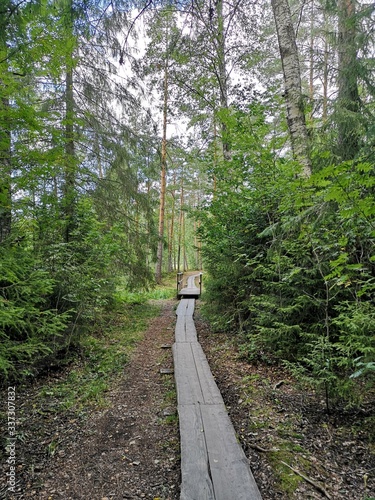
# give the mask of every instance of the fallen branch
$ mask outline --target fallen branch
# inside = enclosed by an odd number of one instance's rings
[[[249,446],[254,449],[261,452],[266,453],[276,452],[281,451],[277,448],[273,448],[267,449],[263,448],[260,446],[256,444],[249,443]]]
[[[290,469],[297,475],[313,486],[319,491],[327,498],[331,500],[330,496],[327,492],[322,486],[299,471],[283,461],[280,461],[281,463]]]

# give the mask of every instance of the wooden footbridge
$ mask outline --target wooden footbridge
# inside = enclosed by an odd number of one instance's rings
[[[261,496],[250,469],[246,456],[237,440],[235,432],[226,410],[222,397],[211,372],[205,355],[198,341],[193,317],[196,299],[201,293],[202,275],[189,276],[186,286],[177,291],[181,300],[177,309],[177,319],[173,349],[174,369],[177,393],[181,448],[181,491],[180,500],[261,500]],[[194,284],[199,280],[200,289]]]
[[[199,298],[202,290],[202,272],[198,275],[194,275],[188,276],[186,282],[186,286],[184,286],[185,282],[183,275],[183,273],[177,273],[177,299],[188,298],[193,298],[191,299]],[[195,280],[199,278],[199,289],[195,284]]]

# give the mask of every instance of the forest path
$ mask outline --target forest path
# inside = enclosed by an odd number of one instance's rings
[[[25,394],[18,390],[19,406],[23,398],[29,418],[18,429],[24,436],[24,441],[17,444],[18,468],[17,472],[18,490],[16,496],[7,496],[5,481],[6,461],[0,460],[0,498],[51,500],[139,500],[144,499],[175,500],[179,498],[180,473],[178,424],[175,414],[175,399],[173,375],[160,375],[160,367],[173,367],[171,349],[160,349],[165,344],[173,344],[175,317],[175,299],[157,301],[161,308],[160,315],[152,319],[124,368],[123,374],[112,383],[112,387],[106,395],[107,403],[105,408],[88,408],[83,418],[70,411],[50,415],[38,396],[41,385],[29,388]]]
[[[108,394],[106,408],[90,407],[81,415],[71,410],[53,412],[54,397],[40,399],[40,391],[46,386],[52,393],[54,377],[57,384],[71,373],[67,370],[27,387],[17,387],[17,495],[6,496],[6,461],[0,456],[0,498],[55,500],[140,500],[144,498],[154,500],[178,500],[180,496],[181,470],[180,465],[180,446],[173,375],[161,375],[160,368],[173,368],[172,350],[159,348],[174,341],[176,299],[160,300],[161,314],[152,319],[120,376],[113,380]],[[371,431],[371,407],[365,412],[338,411],[330,416],[324,413],[324,406],[319,397],[302,390],[282,368],[265,364],[250,364],[240,357],[235,337],[212,332],[200,314],[201,301],[197,301],[195,315],[195,327],[238,437],[245,452],[264,500],[302,500],[323,498],[320,492],[281,463],[288,463],[326,488],[333,500],[354,500],[375,497],[375,479],[369,472],[375,470],[374,442],[369,442],[367,436]]]

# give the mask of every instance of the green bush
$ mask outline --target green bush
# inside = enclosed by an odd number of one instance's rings
[[[60,312],[54,308],[49,308],[49,300],[55,286],[55,282],[46,271],[42,269],[41,262],[34,258],[29,248],[17,245],[10,247],[0,247],[0,375],[4,377],[20,377],[29,373],[31,367],[40,356],[52,353],[61,345],[61,338],[66,330],[70,319],[70,311]]]

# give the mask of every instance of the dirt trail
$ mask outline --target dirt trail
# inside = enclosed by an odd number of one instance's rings
[[[137,499],[148,498],[164,500],[176,500],[179,496],[179,450],[177,418],[164,415],[168,405],[173,406],[173,375],[160,375],[160,367],[172,367],[171,350],[161,349],[161,345],[173,342],[175,315],[173,308],[175,300],[163,301],[161,315],[151,321],[142,341],[137,346],[118,386],[108,394],[110,405],[106,409],[92,412],[84,423],[77,422],[75,418],[62,420],[58,418],[48,423],[48,429],[42,429],[46,424],[45,420],[29,422],[28,441],[23,446],[24,463],[17,472],[19,493],[11,498],[53,500],[57,499],[72,500]],[[47,443],[54,435],[59,444],[51,457],[47,457],[45,451],[40,453],[40,432],[50,434],[44,438]],[[2,481],[5,476],[1,470]],[[3,498],[7,498],[3,489]],[[30,462],[35,463],[30,469]]]
[[[129,499],[178,500],[180,480],[179,438],[173,375],[160,375],[160,368],[172,368],[172,354],[170,349],[161,349],[162,344],[173,344],[176,300],[163,300],[161,314],[152,320],[143,338],[136,347],[119,381],[108,394],[109,406],[104,409],[93,409],[84,419],[73,413],[48,413],[48,408],[41,408],[38,396],[43,381],[19,394],[23,410],[30,416],[19,428],[17,479],[17,495],[6,496],[6,471],[8,467],[4,460],[0,465],[0,498],[55,500],[116,500]],[[358,412],[337,412],[329,416],[325,414],[319,398],[301,391],[287,373],[274,366],[251,366],[239,358],[234,340],[225,335],[212,334],[207,324],[200,318],[198,306],[195,323],[200,341],[206,353],[241,443],[249,459],[254,476],[264,500],[304,500],[325,498],[319,490],[285,467],[279,467],[282,461],[298,469],[324,488],[332,500],[362,500],[375,497],[375,463],[374,444],[367,439],[372,430],[369,426],[374,420],[374,406],[369,402]]]

